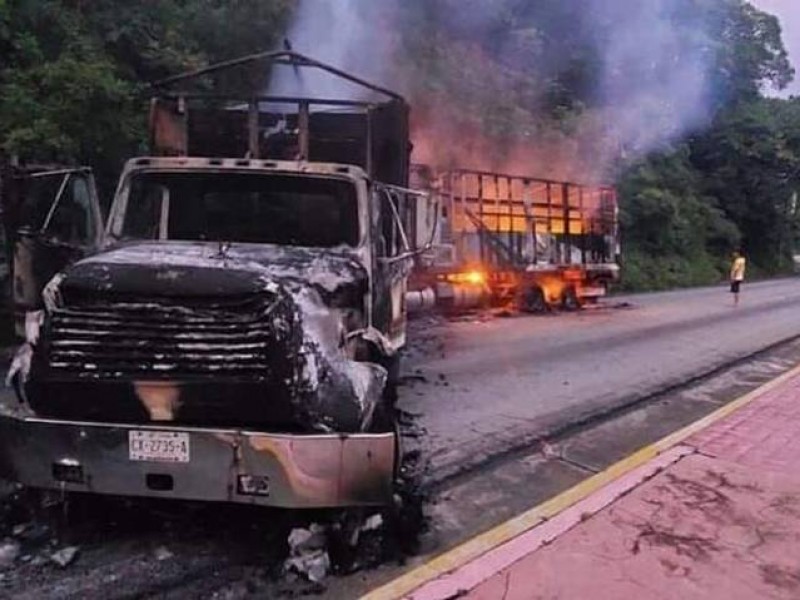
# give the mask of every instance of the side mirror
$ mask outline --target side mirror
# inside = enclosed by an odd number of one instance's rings
[[[388,208],[390,209],[393,223],[403,247],[403,251],[395,256],[380,259],[381,264],[392,264],[413,259],[430,250],[433,246],[439,225],[440,210],[437,202],[432,202],[432,196],[428,193],[402,188],[385,184],[381,184],[386,194]],[[403,195],[418,198],[423,198],[430,204],[433,211],[434,220],[426,241],[422,246],[413,248],[406,231],[405,224],[409,216],[408,212],[401,213],[399,198]],[[418,210],[416,206],[412,210]]]

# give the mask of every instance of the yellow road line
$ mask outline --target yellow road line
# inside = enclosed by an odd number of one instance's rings
[[[800,374],[800,365],[783,374],[693,423],[637,451],[577,485],[531,509],[461,544],[363,596],[360,600],[394,600],[404,597],[428,582],[451,572],[495,548],[511,540],[589,496],[596,491],[709,426],[741,409],[757,398]]]

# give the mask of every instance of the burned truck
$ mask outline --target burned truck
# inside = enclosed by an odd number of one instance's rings
[[[291,51],[256,55],[156,83],[150,114],[151,155],[130,160],[121,175],[98,251],[59,272],[43,287],[41,307],[25,306],[25,341],[10,374],[20,396],[16,406],[4,405],[0,417],[0,475],[32,487],[107,494],[247,503],[294,508],[382,505],[391,501],[403,447],[396,430],[392,390],[406,333],[406,286],[416,250],[408,240],[406,212],[419,196],[407,189],[409,167],[408,106],[398,95]],[[363,90],[364,100],[270,97],[251,92],[223,95],[209,92],[208,79],[241,67],[249,72],[272,65],[321,70]]]

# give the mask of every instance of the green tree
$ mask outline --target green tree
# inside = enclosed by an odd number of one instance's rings
[[[758,99],[750,103],[743,103],[720,116],[715,127],[694,144],[693,161],[697,168],[705,174],[703,185],[706,192],[716,198],[729,218],[738,223],[743,235],[742,243],[747,253],[767,272],[778,272],[791,264],[797,227],[797,216],[793,198],[800,186],[800,113],[797,108],[798,101],[787,102],[779,100]]]
[[[135,99],[137,84],[122,77],[116,63],[96,37],[88,34],[83,17],[78,9],[53,1],[8,0],[0,10],[0,53],[4,58],[0,71],[0,150],[7,154],[14,154],[25,160],[64,162],[68,163],[86,161],[97,166],[101,172],[117,163],[142,136],[141,119]]]
[[[657,287],[711,281],[723,274],[729,251],[743,243],[756,266],[772,272],[787,266],[797,240],[798,157],[800,153],[800,101],[765,99],[761,91],[767,86],[781,89],[793,78],[777,20],[742,0],[642,0],[634,5],[588,0],[533,2],[525,0],[397,0],[390,20],[400,77],[391,82],[411,97],[415,119],[435,123],[440,148],[463,150],[474,137],[483,139],[472,151],[502,161],[517,148],[532,148],[534,157],[547,159],[561,148],[560,162],[581,166],[576,175],[585,178],[611,166],[620,186],[627,275],[632,286]],[[91,164],[109,186],[124,159],[145,149],[148,82],[224,59],[278,47],[298,0],[0,0],[0,153],[28,160]],[[662,143],[647,156],[607,159],[621,154],[608,130],[614,128],[606,113],[643,82],[662,83],[673,69],[693,68],[696,60],[708,69],[707,116],[694,122],[697,130]],[[603,50],[614,43],[634,9],[653,13],[668,27],[645,35],[665,34],[672,50],[645,59],[630,50],[612,65]],[[656,97],[646,108],[666,123],[684,108]],[[559,176],[564,172],[542,172],[549,163],[527,160],[531,174]],[[249,85],[267,82],[267,70],[245,72]],[[206,85],[229,85],[238,78],[209,79]]]
[[[635,288],[655,288],[686,284],[709,283],[725,274],[730,251],[742,246],[750,257],[756,273],[776,273],[789,268],[797,236],[798,140],[800,117],[796,103],[762,97],[761,91],[765,85],[781,89],[789,83],[795,73],[788,61],[776,19],[741,1],[685,0],[682,10],[703,4],[715,59],[710,79],[714,93],[713,106],[716,116],[709,128],[690,137],[678,149],[659,152],[623,171],[621,182],[628,285]]]
[[[696,285],[717,280],[724,265],[722,258],[728,249],[739,245],[741,235],[736,224],[728,219],[713,197],[702,195],[702,174],[691,165],[689,146],[683,145],[675,150],[653,155],[630,168],[620,182],[620,194],[622,199],[621,222],[626,272],[626,285],[631,288],[664,289],[684,285]]]
[[[0,153],[17,156],[24,160],[88,164],[94,167],[104,181],[111,182],[124,159],[145,148],[148,82],[235,55],[273,47],[282,33],[294,3],[290,0],[258,1],[188,0],[155,2],[147,0],[99,0],[72,2],[53,0],[0,0]]]

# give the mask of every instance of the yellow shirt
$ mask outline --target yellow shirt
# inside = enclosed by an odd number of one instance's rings
[[[731,269],[731,280],[740,282],[744,280],[746,267],[746,259],[743,257],[737,257],[733,262]]]

